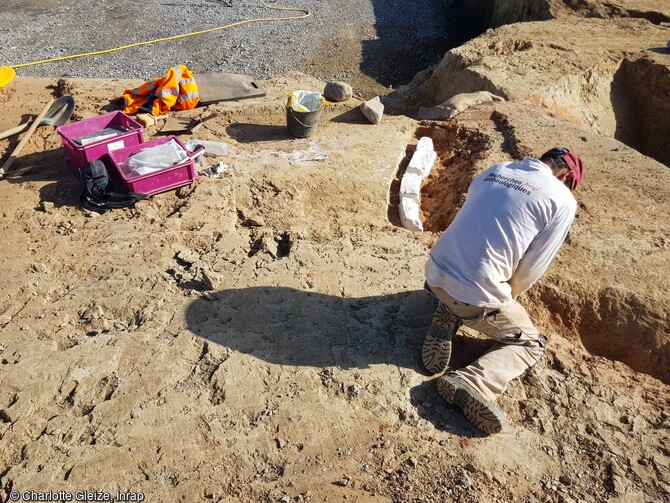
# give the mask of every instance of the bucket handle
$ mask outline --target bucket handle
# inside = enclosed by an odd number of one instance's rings
[[[288,107],[289,110],[294,120],[300,124],[301,126],[306,128],[313,127],[302,123],[296,116],[292,107]],[[323,109],[321,108],[320,108],[316,111],[320,111]]]

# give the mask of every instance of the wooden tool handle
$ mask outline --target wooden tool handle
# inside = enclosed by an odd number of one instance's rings
[[[55,100],[54,98],[51,98],[42,111],[32,123],[27,133],[16,147],[2,167],[0,169],[0,177],[3,177],[7,172],[14,161],[17,157],[44,117]]]
[[[211,113],[205,116],[202,116],[201,114],[200,120],[203,122],[207,121],[214,118],[218,117],[220,115],[216,112],[211,112]]]
[[[29,127],[30,123],[30,121],[28,121],[24,123],[11,129],[5,131],[1,133],[0,134],[0,139],[4,139],[20,133]]]

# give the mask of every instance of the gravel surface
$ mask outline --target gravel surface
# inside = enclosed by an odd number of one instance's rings
[[[416,72],[437,62],[445,51],[450,0],[426,0],[416,4],[400,0],[283,0],[279,2],[267,2],[268,6],[304,8],[312,14],[306,20],[253,23],[198,36],[133,48],[108,54],[19,68],[16,72],[22,76],[108,78],[153,78],[164,73],[168,67],[178,63],[186,64],[196,72],[226,72],[250,74],[259,79],[266,79],[288,71],[300,71],[324,78],[347,78],[361,72],[384,86],[396,86],[409,80]],[[141,2],[122,0],[107,2],[100,0],[6,0],[0,4],[0,65],[12,65],[104,49],[222,26],[243,20],[283,16],[296,16],[302,13],[270,10],[257,0],[145,0]]]

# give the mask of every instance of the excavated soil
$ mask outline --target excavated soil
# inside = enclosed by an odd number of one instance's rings
[[[218,178],[199,177],[197,183],[100,216],[79,206],[80,181],[63,156],[60,137],[51,126],[39,126],[10,175],[0,182],[0,228],[5,246],[0,262],[0,502],[63,491],[135,492],[149,501],[287,502],[292,501],[427,502],[670,502],[670,456],[667,445],[670,418],[668,296],[670,181],[662,125],[669,52],[621,55],[618,48],[646,36],[644,44],[659,48],[661,27],[637,20],[556,20],[496,29],[454,51],[409,87],[425,91],[420,97],[407,89],[388,97],[386,115],[377,126],[366,122],[355,99],[328,107],[314,137],[297,140],[287,135],[283,103],[287,89],[323,87],[324,82],[300,73],[263,81],[267,97],[210,106],[219,115],[193,136],[227,143],[229,155],[205,158],[199,170],[222,161],[230,168]],[[553,145],[570,145],[586,159],[586,178],[576,195],[580,207],[574,226],[546,276],[520,300],[549,340],[548,355],[529,374],[512,383],[498,403],[510,422],[502,433],[487,437],[470,425],[459,410],[443,402],[421,364],[419,351],[436,303],[423,289],[423,267],[431,246],[459,209],[471,178],[494,163],[539,154]],[[39,110],[50,95],[69,94],[77,100],[76,120],[111,111],[114,97],[137,81],[17,78],[1,97],[0,130],[8,129]],[[431,136],[439,157],[420,194],[424,234],[401,229],[396,206],[399,181],[420,137]],[[454,91],[488,90],[510,98],[507,102],[479,104],[448,121],[419,122],[411,118],[417,103],[437,102]],[[454,367],[469,363],[490,345],[481,335],[464,330],[455,341]],[[569,25],[580,27],[572,42],[574,59],[555,59],[555,52],[567,53],[565,34]],[[19,139],[0,140],[3,161]],[[596,35],[612,43],[598,50],[587,43]],[[147,128],[146,138],[158,137],[156,126]]]

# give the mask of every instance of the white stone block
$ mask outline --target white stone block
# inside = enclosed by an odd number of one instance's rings
[[[423,226],[419,216],[419,206],[418,202],[411,198],[407,197],[400,197],[399,212],[402,225],[405,229],[416,232],[423,232]]]
[[[414,173],[408,173],[406,172],[403,176],[401,181],[400,190],[400,197],[406,196],[411,198],[418,202],[421,188],[422,179],[421,175]]]
[[[434,151],[434,145],[431,137],[421,137],[418,142],[417,145],[416,150],[419,151]]]
[[[414,173],[420,175],[422,179],[425,179],[429,174],[438,155],[434,151],[422,150],[416,150],[413,155],[406,170],[406,173]]]

